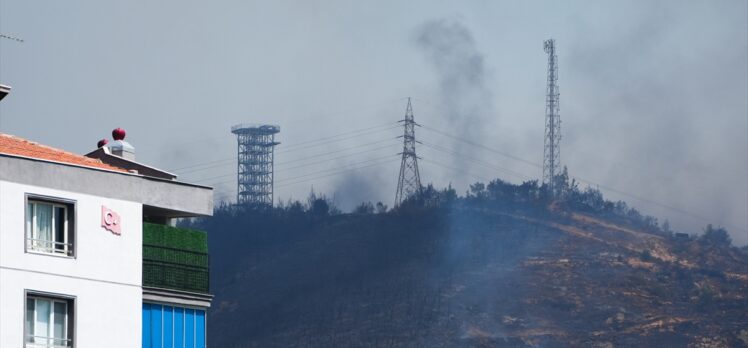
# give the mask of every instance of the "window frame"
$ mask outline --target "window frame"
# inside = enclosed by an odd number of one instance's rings
[[[76,296],[45,292],[25,289],[23,301],[23,348],[55,348],[59,347],[72,348],[76,348],[77,326],[76,320],[77,306],[77,300]],[[49,330],[54,330],[54,324],[53,320],[54,310],[54,303],[66,303],[65,324],[65,336],[64,340],[69,340],[70,345],[64,346],[54,345],[54,337],[47,337],[47,339],[51,339],[53,344],[37,343],[28,342],[28,338],[30,334],[27,330],[28,310],[28,299],[40,299],[50,301],[50,315]],[[34,313],[36,321],[36,301],[35,303]]]
[[[28,253],[74,259],[77,257],[77,201],[70,199],[27,193],[24,200],[24,252]],[[54,222],[55,210],[56,207],[61,207],[65,209],[65,214],[66,218],[65,225],[64,240],[65,249],[61,252],[57,252],[54,248],[55,239],[54,232],[52,237],[53,247],[51,251],[47,248],[35,248],[33,245],[34,238],[32,238],[33,228],[28,225],[29,214],[33,214],[29,209],[29,203],[37,203],[48,204],[52,206],[52,217]]]

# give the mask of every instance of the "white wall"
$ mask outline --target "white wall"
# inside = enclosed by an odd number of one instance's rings
[[[141,345],[142,261],[142,205],[138,203],[0,181],[0,347],[23,347],[24,290],[57,293],[75,297],[76,347],[137,347]],[[32,194],[63,198],[76,201],[75,238],[75,259],[24,252],[25,236],[25,194]],[[116,211],[121,217],[122,235],[115,235],[101,227],[101,205]]]

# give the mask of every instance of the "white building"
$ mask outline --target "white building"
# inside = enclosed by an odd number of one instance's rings
[[[173,218],[211,215],[213,206],[212,188],[179,182],[174,175],[134,162],[134,149],[121,139],[84,156],[48,147],[14,136],[0,134],[0,347],[64,347],[87,348],[114,347],[205,347],[206,310],[209,306],[207,237],[204,232],[173,228]]]

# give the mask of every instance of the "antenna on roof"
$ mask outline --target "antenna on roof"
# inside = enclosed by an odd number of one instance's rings
[[[23,39],[6,35],[2,34],[0,34],[0,38],[3,38],[19,42],[23,43],[24,41]]]
[[[9,86],[0,84],[0,100],[2,100],[6,95],[10,93],[11,87]],[[0,38],[3,38],[15,41],[22,43],[24,42],[24,40],[19,38],[6,35],[0,33]]]
[[[10,92],[11,88],[12,87],[8,86],[0,84],[0,100],[1,100]]]

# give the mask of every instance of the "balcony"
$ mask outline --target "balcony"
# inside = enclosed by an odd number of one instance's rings
[[[209,290],[209,260],[207,244],[207,234],[202,231],[193,230],[143,222],[143,286],[153,288],[208,294]]]

